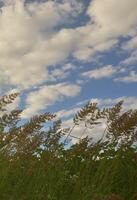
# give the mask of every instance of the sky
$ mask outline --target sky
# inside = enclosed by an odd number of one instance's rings
[[[64,123],[70,125],[72,120],[72,114],[78,110],[85,103],[90,100],[97,102],[101,106],[114,104],[123,98],[126,108],[137,108],[137,1],[135,0],[47,0],[0,0],[0,92],[0,96],[18,91],[20,95],[13,104],[14,108],[23,108],[22,118],[25,119],[34,115],[49,111],[56,113],[60,117],[64,119]]]

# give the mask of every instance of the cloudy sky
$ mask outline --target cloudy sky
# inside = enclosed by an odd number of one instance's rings
[[[19,106],[25,109],[21,117],[26,118],[45,111],[57,112],[59,116],[64,117],[69,122],[73,111],[77,111],[83,103],[91,99],[98,102],[101,105],[106,105],[114,103],[123,98],[127,107],[137,107],[137,0],[57,0],[0,0],[0,91],[0,95],[18,90],[21,94],[17,101],[15,106]]]

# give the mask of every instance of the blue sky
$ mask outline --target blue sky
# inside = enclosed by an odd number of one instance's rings
[[[0,18],[0,82],[1,86],[0,91],[1,95],[17,91],[21,94],[12,107],[21,107],[25,109],[21,117],[25,118],[30,117],[36,114],[47,111],[56,112],[61,117],[66,118],[66,124],[69,124],[72,116],[72,112],[76,111],[88,100],[96,101],[101,105],[111,105],[124,98],[126,107],[136,108],[137,104],[137,0],[122,0],[118,1],[114,0],[54,0],[56,1],[32,0],[25,1],[21,0],[0,0],[1,9]]]

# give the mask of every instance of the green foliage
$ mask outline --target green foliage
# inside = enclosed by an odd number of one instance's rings
[[[137,136],[137,110],[131,110],[124,112],[122,109],[122,101],[110,108],[101,109],[94,103],[90,102],[74,116],[74,125],[80,125],[80,123],[84,123],[86,128],[92,133],[92,128],[101,124],[104,120],[106,123],[105,135],[100,140],[96,142],[89,138],[80,139],[76,144],[72,145],[67,150],[64,144],[64,137],[71,134],[68,129],[63,129],[60,120],[55,121],[55,114],[47,113],[29,119],[25,124],[21,123],[20,115],[22,111],[18,110],[16,111],[6,112],[6,105],[10,103],[16,98],[18,94],[12,94],[1,98],[0,103],[0,109],[2,113],[0,119],[0,200],[13,200],[17,199],[24,200],[105,200],[137,200],[137,148],[136,144]],[[50,128],[46,123],[48,121],[52,124]]]

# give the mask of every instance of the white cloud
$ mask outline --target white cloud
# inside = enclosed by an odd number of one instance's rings
[[[98,105],[102,107],[108,106],[112,106],[119,102],[119,101],[123,100],[124,102],[123,106],[123,110],[133,109],[137,109],[137,97],[130,97],[124,96],[122,97],[114,98],[98,99]]]
[[[55,27],[62,24],[63,25],[70,16],[75,15],[79,13],[81,8],[73,7],[70,3],[65,1],[61,3],[50,1],[43,3],[31,3],[24,5],[23,1],[20,0],[16,1],[6,1],[6,5],[1,8],[0,19],[0,24],[1,28],[0,35],[0,69],[5,76],[5,79],[8,79],[8,84],[22,89],[34,86],[40,84],[45,81],[49,80],[48,68],[52,65],[59,63],[65,60],[70,53],[74,46],[74,40],[76,39],[71,37],[71,33],[64,30],[59,31],[55,31]]]
[[[136,9],[137,11],[137,1],[135,0],[122,0],[118,2],[114,0],[92,0],[88,8],[87,13],[90,16],[91,20],[87,25],[77,29],[82,38],[80,42],[79,48],[77,50],[74,54],[78,59],[86,60],[92,57],[92,58],[98,53],[104,52],[117,45],[119,40],[119,37],[122,36],[126,37],[127,35],[131,35],[135,32],[137,31],[137,21],[136,23],[137,14]]]
[[[136,27],[137,21],[136,23],[137,14],[136,9],[137,11],[137,1],[135,0],[123,0],[119,1],[111,0],[101,0],[103,1],[97,0],[92,0],[87,12],[91,18],[92,21],[98,25],[104,30],[104,34],[110,34],[110,38],[113,37],[123,35],[128,35],[131,31],[135,29]]]
[[[124,42],[123,47],[124,50],[130,50],[128,51],[132,50],[137,49],[137,36],[132,37],[130,40],[129,40],[126,42]]]
[[[128,54],[129,54],[127,58],[121,62],[122,64],[129,65],[133,64],[137,62],[137,35],[134,36],[126,42],[123,43],[122,48],[123,50],[128,52]]]
[[[71,116],[75,116],[73,115],[77,113],[76,112],[80,110],[80,107],[75,107],[71,109],[70,110],[66,109],[61,110],[56,113],[58,119],[59,118],[67,118]]]
[[[76,66],[74,64],[68,63],[64,65],[63,64],[62,70],[67,71],[68,70],[72,70],[76,69]]]
[[[62,83],[60,84],[44,86],[41,87],[40,90],[32,92],[28,95],[26,101],[26,105],[25,109],[22,114],[22,117],[28,117],[32,116],[36,114],[43,109],[45,109],[50,106],[56,103],[57,102],[64,100],[66,98],[74,97],[78,95],[80,92],[81,88],[77,85],[73,84]]]
[[[82,76],[88,77],[89,78],[98,79],[110,77],[118,71],[118,70],[117,68],[110,65],[106,66],[100,68],[97,68],[93,70],[92,70],[82,73]]]
[[[1,29],[0,34],[0,79],[1,87],[15,88],[24,89],[38,86],[46,82],[54,79],[59,80],[68,76],[71,69],[72,71],[75,67],[71,65],[63,66],[59,68],[55,68],[56,66],[66,62],[70,55],[72,55],[77,59],[82,60],[86,62],[90,60],[95,60],[97,56],[104,52],[116,47],[121,36],[126,37],[130,35],[133,38],[129,42],[121,47],[125,50],[134,50],[130,56],[130,57],[123,61],[124,64],[130,64],[137,61],[136,41],[137,13],[137,0],[122,0],[118,2],[115,0],[95,0],[91,1],[86,13],[90,18],[90,20],[82,26],[78,26],[72,28],[66,28],[66,26],[71,27],[71,24],[75,18],[83,9],[82,1],[70,0],[55,1],[47,1],[39,3],[33,2],[24,5],[23,0],[6,0],[4,2],[5,6],[1,7],[0,20],[0,25]],[[34,97],[37,93],[42,95],[37,99],[43,104],[50,105],[61,99],[59,93],[51,86],[43,86],[40,90],[29,94],[27,98],[26,113],[35,113],[43,108],[39,107],[36,102],[33,102],[31,96]],[[117,72],[117,68],[110,65],[83,73],[84,76],[97,79],[105,77],[110,77]],[[51,95],[45,96],[48,94],[41,94],[46,90]],[[64,92],[60,85],[60,87],[66,97],[70,97]],[[136,80],[135,73],[130,75]],[[50,92],[55,90],[55,96]],[[54,66],[54,70],[50,71],[51,67]],[[70,96],[74,92],[70,91]]]
[[[126,60],[121,61],[121,64],[127,65],[131,65],[136,63],[137,61],[137,50],[136,50],[132,52],[131,53],[128,58],[124,59]]]
[[[137,82],[137,73],[135,71],[131,71],[129,74],[129,75],[121,77],[115,79],[115,81],[125,82],[126,83],[130,83]]]
[[[8,84],[22,89],[38,85],[50,79],[49,72],[49,66],[59,64],[66,60],[71,54],[78,59],[83,60],[95,59],[95,54],[106,51],[115,46],[118,42],[118,38],[129,34],[136,29],[137,8],[137,4],[136,0],[122,0],[118,3],[114,0],[96,0],[92,1],[88,9],[87,14],[91,17],[91,21],[82,26],[73,28],[63,28],[65,24],[69,24],[71,20],[80,13],[83,9],[82,3],[75,0],[67,1],[65,0],[60,3],[56,1],[49,1],[38,3],[29,3],[24,5],[23,0],[8,0],[3,2],[6,4],[1,8],[0,21],[0,25],[1,29],[0,34],[0,57],[1,61],[0,65],[0,69],[4,75],[6,80],[8,80]],[[59,70],[53,73],[60,74]],[[60,29],[56,28],[60,25]]]
[[[76,66],[70,63],[66,63],[68,64],[63,65],[58,68],[57,67],[52,70],[51,69],[50,75],[50,79],[54,81],[59,80],[61,80],[67,78],[70,73],[77,68],[76,67]]]

